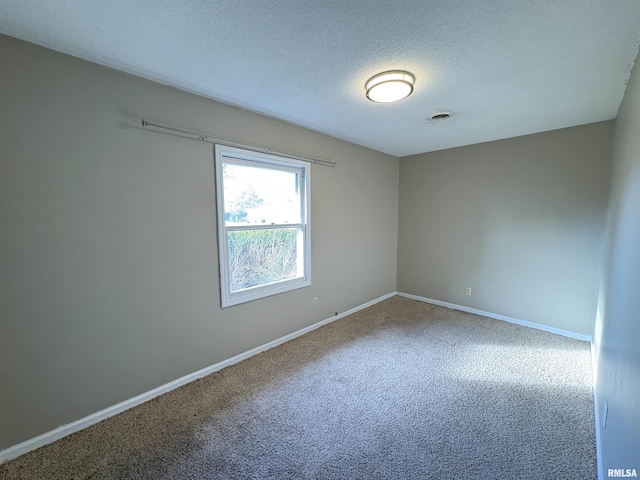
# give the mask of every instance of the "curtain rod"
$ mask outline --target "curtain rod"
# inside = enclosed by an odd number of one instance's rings
[[[258,152],[285,156],[296,159],[310,162],[322,166],[334,167],[338,164],[329,160],[307,156],[293,154],[288,152],[278,151],[266,148],[252,146],[210,136],[210,135],[188,131],[164,125],[149,122],[142,118],[142,127],[146,128],[151,127],[163,130],[166,132],[154,130],[160,133],[174,132],[170,135],[176,135],[188,139],[214,144],[221,144],[234,147],[239,147]]]

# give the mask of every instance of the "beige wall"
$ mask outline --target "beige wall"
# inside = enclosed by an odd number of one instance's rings
[[[640,67],[636,61],[614,127],[614,166],[607,224],[607,244],[600,296],[598,321],[596,325],[595,344],[597,363],[597,411],[602,414],[604,402],[608,402],[607,428],[600,428],[604,477],[609,469],[634,468],[640,473],[640,239]]]
[[[592,335],[595,317],[598,265],[606,205],[610,166],[612,121],[401,158],[400,163],[398,261],[398,291],[483,310],[582,334]],[[472,287],[472,296],[464,296],[465,287]]]
[[[250,349],[395,290],[396,263],[398,159],[298,127],[114,71],[0,35],[0,265],[0,450]],[[221,310],[219,297],[212,145],[139,130],[140,117],[247,143],[337,160],[338,168],[312,167],[312,287]],[[319,297],[319,307],[312,307],[312,297]]]

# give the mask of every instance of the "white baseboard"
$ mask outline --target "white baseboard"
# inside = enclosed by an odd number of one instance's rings
[[[344,312],[316,323],[218,363],[204,368],[134,397],[80,419],[64,425],[38,436],[8,448],[0,452],[0,463],[10,460],[24,454],[88,427],[94,424],[132,408],[179,387],[277,346],[327,324],[342,318],[394,296],[396,292],[392,292]]]
[[[595,430],[597,476],[598,480],[604,480],[604,472],[601,445],[601,421],[597,387],[597,374],[598,370],[597,365],[598,361],[595,342],[591,342],[591,354],[593,378],[593,396],[594,408]]]
[[[592,342],[592,336],[556,328],[549,326],[494,313],[484,311],[472,308],[419,296],[400,292],[396,292],[397,295],[416,300],[448,308],[475,314],[515,324],[545,331],[583,341]]]

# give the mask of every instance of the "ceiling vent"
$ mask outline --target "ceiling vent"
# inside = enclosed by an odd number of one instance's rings
[[[438,112],[434,114],[433,114],[428,117],[428,121],[433,122],[438,122],[446,120],[452,117],[455,114],[452,112]]]

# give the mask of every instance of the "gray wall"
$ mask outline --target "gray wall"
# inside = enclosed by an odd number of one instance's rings
[[[291,125],[127,75],[1,35],[0,44],[0,284],[0,450],[299,329],[395,290],[397,239],[398,159]],[[137,129],[141,117],[246,143],[337,160],[338,168],[312,167],[312,287],[220,310],[213,177],[213,146]],[[312,307],[312,297],[319,297],[319,307]]]
[[[400,158],[398,264],[397,291],[422,296],[542,324],[591,336],[594,326],[601,241],[606,208],[611,156],[612,121],[560,130],[408,157]],[[472,287],[472,296],[464,296],[465,287]]]
[[[594,341],[597,361],[597,374],[596,383],[598,412],[602,412],[605,400],[609,407],[606,429],[601,429],[603,466],[605,478],[607,469],[634,468],[640,472],[640,231],[640,66],[636,63],[614,126],[614,166],[607,224],[607,249],[600,293],[599,312]]]

